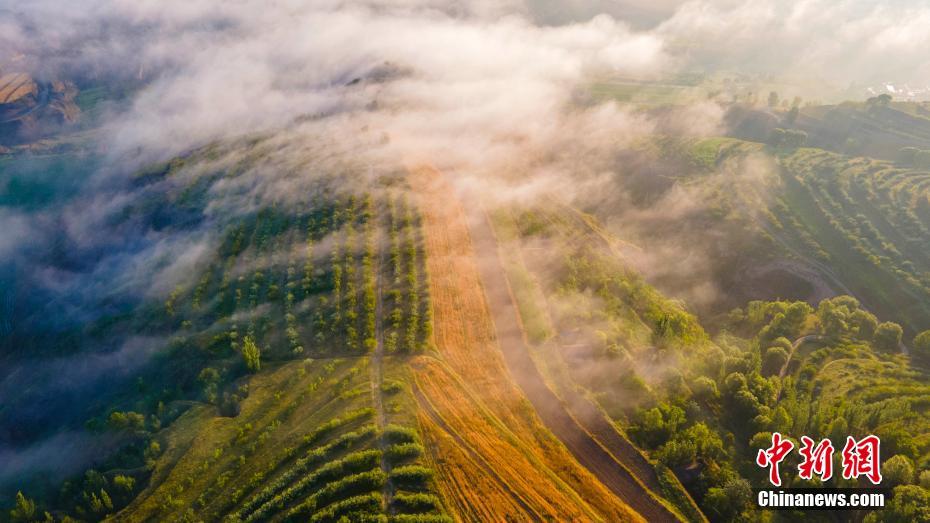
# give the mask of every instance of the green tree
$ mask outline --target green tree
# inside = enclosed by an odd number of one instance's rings
[[[886,460],[882,465],[883,482],[893,487],[912,483],[914,479],[915,468],[912,461],[907,457],[903,455],[896,455]]]
[[[915,355],[923,357],[930,357],[930,330],[925,330],[914,337],[912,344]]]
[[[114,485],[128,494],[132,493],[135,485],[135,479],[130,476],[120,475],[116,475],[113,480]]]
[[[731,479],[725,483],[723,487],[713,487],[708,490],[703,503],[712,520],[730,521],[734,520],[748,508],[752,498],[752,491],[748,481],[741,479]]]
[[[14,522],[30,522],[34,521],[36,513],[36,506],[34,501],[25,497],[21,492],[17,492],[15,504],[14,508],[10,512],[10,519]]]
[[[764,374],[769,376],[773,375],[777,375],[788,360],[790,354],[783,347],[769,347],[766,351],[763,360],[763,370]]]
[[[209,403],[215,403],[217,396],[217,385],[220,376],[217,370],[211,367],[205,367],[200,373],[197,380],[202,384],[204,395]]]
[[[115,430],[143,430],[145,427],[145,418],[143,414],[131,411],[123,412],[116,411],[111,413],[107,421],[108,427]]]
[[[930,490],[930,470],[925,470],[920,473],[918,483],[923,488]]]
[[[839,417],[831,421],[827,429],[827,434],[831,441],[843,441],[849,433],[848,423],[845,418]]]
[[[897,486],[893,491],[893,495],[883,511],[870,513],[865,520],[866,523],[909,523],[930,521],[930,490],[914,485]]]
[[[656,454],[656,458],[667,466],[672,468],[683,467],[690,465],[695,462],[697,455],[697,449],[694,441],[682,441],[678,439],[673,439],[660,448]]]
[[[643,444],[650,448],[656,448],[667,441],[685,421],[685,413],[681,408],[661,402],[657,407],[639,412],[636,424],[630,428],[631,435]]]
[[[790,129],[774,128],[768,139],[768,144],[779,149],[795,149],[803,146],[808,137],[807,133],[799,130]]]
[[[883,322],[877,326],[873,339],[873,343],[875,347],[881,350],[889,352],[897,351],[901,342],[903,331],[899,324],[892,322]]]
[[[857,336],[860,340],[867,341],[871,340],[873,337],[878,324],[878,322],[875,316],[867,311],[859,309],[852,313],[851,320],[852,324],[855,325],[857,332]]]
[[[260,370],[261,366],[260,357],[261,359],[261,351],[251,336],[246,336],[243,343],[242,352],[243,359],[248,370],[252,372],[256,372]]]
[[[718,388],[715,381],[705,376],[699,376],[694,382],[692,386],[692,390],[696,398],[706,401],[711,401],[717,399],[719,396]]]

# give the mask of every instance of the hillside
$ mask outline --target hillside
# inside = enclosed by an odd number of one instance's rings
[[[849,297],[820,302],[816,310],[800,301],[754,301],[713,320],[709,332],[681,301],[668,299],[636,272],[636,246],[616,236],[609,226],[551,194],[537,206],[490,207],[431,168],[415,167],[350,192],[324,174],[298,200],[282,200],[213,224],[222,239],[164,299],[100,318],[83,336],[88,344],[140,328],[167,340],[139,370],[108,384],[109,393],[79,407],[50,404],[49,415],[113,444],[94,465],[60,486],[33,475],[9,487],[39,494],[43,511],[89,520],[291,521],[298,520],[482,521],[495,518],[612,521],[699,521],[751,518],[746,485],[760,481],[751,453],[765,433],[876,432],[889,442],[889,453],[922,468],[930,456],[924,421],[925,370],[877,334],[891,329]],[[875,161],[850,159],[810,148],[776,153],[774,168],[744,184],[725,179],[764,152],[764,146],[729,139],[683,142],[657,137],[634,154],[661,153],[665,163],[687,167],[659,184],[627,179],[630,193],[653,203],[677,183],[706,196],[708,210],[690,215],[683,232],[738,230],[721,249],[755,252],[749,245],[781,246],[738,261],[763,267],[755,284],[789,263],[808,264],[811,288],[821,281],[829,293],[856,292],[880,304],[896,295],[874,293],[868,285],[884,272],[906,294],[908,254],[921,252],[899,232],[919,214],[923,174]],[[178,234],[200,226],[203,210],[224,200],[216,183],[243,175],[275,143],[255,138],[246,157],[236,152],[242,144],[214,145],[138,172],[131,183],[144,191],[119,214],[125,224],[141,222]],[[2,421],[38,435],[45,421],[17,422],[39,390],[4,408]],[[866,215],[892,234],[880,241],[862,242]],[[874,264],[846,270],[840,253],[850,262],[879,248]],[[898,317],[919,323],[924,312],[897,306]],[[851,208],[861,209],[853,236],[846,230]],[[911,203],[909,213],[890,201]]]
[[[551,204],[501,211],[496,221],[510,236],[506,251],[512,262],[509,274],[523,274],[515,290],[524,324],[538,326],[534,352],[547,364],[551,381],[566,391],[576,387],[588,395],[648,456],[674,472],[710,520],[755,520],[765,515],[754,508],[750,486],[764,483],[764,471],[755,465],[755,453],[776,430],[784,434],[818,434],[841,441],[845,434],[878,434],[883,441],[882,460],[905,464],[910,478],[930,462],[927,420],[925,355],[908,357],[899,352],[900,326],[880,322],[848,295],[822,301],[814,308],[803,302],[750,302],[746,308],[731,312],[720,334],[710,337],[680,303],[665,299],[620,261],[613,252],[624,244],[603,231],[591,219]],[[793,470],[786,468],[790,486],[804,485]],[[833,480],[826,486],[855,486],[842,478]],[[538,263],[538,252],[559,253]],[[810,514],[794,513],[790,517],[806,517]]]
[[[639,171],[632,168],[619,184],[637,209],[657,205],[676,209],[667,214],[648,215],[632,229],[622,227],[623,206],[612,198],[591,210],[607,223],[616,223],[620,234],[647,251],[682,250],[700,261],[701,278],[727,292],[696,300],[694,276],[677,270],[680,260],[668,259],[669,268],[657,276],[658,287],[691,300],[703,316],[721,315],[751,299],[801,298],[813,303],[837,294],[851,294],[878,316],[900,322],[910,337],[930,325],[928,274],[930,270],[925,250],[930,204],[926,171],[889,162],[862,157],[851,157],[812,148],[779,150],[761,144],[730,139],[679,140],[661,136],[644,144],[634,156],[636,163],[654,162],[652,169]],[[636,265],[638,249],[626,247],[620,249]],[[666,247],[674,240],[676,249]],[[649,230],[663,234],[644,234]]]
[[[105,316],[77,337],[81,345],[53,347],[62,355],[140,328],[165,343],[150,349],[157,355],[126,375],[105,381],[108,392],[85,404],[67,405],[50,400],[46,418],[22,422],[33,398],[46,398],[41,386],[5,408],[3,421],[37,438],[53,415],[61,425],[83,426],[92,437],[115,442],[92,467],[59,486],[39,476],[23,477],[10,487],[41,495],[41,507],[53,514],[91,520],[141,521],[150,519],[273,521],[307,517],[332,522],[344,516],[402,521],[482,520],[498,516],[608,521],[702,519],[677,482],[658,483],[650,464],[634,450],[635,464],[621,456],[634,447],[607,424],[608,432],[595,436],[589,425],[575,421],[576,411],[545,409],[558,401],[529,363],[518,320],[505,328],[494,318],[516,308],[481,290],[493,288],[494,268],[475,263],[475,249],[495,249],[471,239],[475,233],[460,206],[433,203],[456,201],[455,192],[431,171],[417,170],[408,178],[385,177],[363,194],[334,189],[325,175],[315,182],[311,199],[275,204],[211,225],[222,229],[221,240],[162,302],[143,304]],[[258,140],[249,143],[255,152],[235,168],[212,168],[237,146],[211,146],[137,172],[132,182],[142,193],[118,215],[124,226],[140,222],[179,235],[199,225],[203,209],[222,200],[210,189],[219,181],[237,176],[271,144]],[[16,327],[23,337],[29,323]]]

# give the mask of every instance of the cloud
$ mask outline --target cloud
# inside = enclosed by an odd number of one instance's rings
[[[890,80],[925,84],[930,83],[930,60],[923,51],[930,42],[930,35],[924,29],[930,21],[930,6],[920,3],[897,1],[877,3],[864,0],[796,0],[792,1],[766,0],[693,0],[679,7],[674,14],[656,28],[655,33],[666,40],[671,48],[675,48],[685,64],[813,80],[841,88],[853,83],[872,83]]]

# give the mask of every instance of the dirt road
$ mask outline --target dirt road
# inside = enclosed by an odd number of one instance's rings
[[[497,248],[497,243],[486,214],[473,208],[469,220],[470,234],[478,261],[478,267],[493,319],[498,341],[510,372],[534,407],[543,422],[582,464],[613,492],[650,522],[679,521],[675,514],[656,499],[651,492],[574,418],[561,401],[546,384],[531,358],[524,336],[520,317]]]

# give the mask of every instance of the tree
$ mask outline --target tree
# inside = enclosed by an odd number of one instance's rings
[[[747,387],[747,381],[744,374],[737,372],[732,372],[724,379],[724,389],[728,395],[733,395],[738,391]]]
[[[655,448],[666,442],[685,421],[685,412],[679,407],[665,403],[661,403],[656,407],[640,412],[636,424],[630,428],[631,435],[649,448]]]
[[[786,133],[785,129],[781,128],[774,128],[771,132],[768,138],[768,144],[774,147],[781,147],[785,141],[786,137]]]
[[[706,401],[716,400],[719,396],[718,388],[715,381],[705,376],[699,376],[693,383],[692,390],[696,398]]]
[[[831,421],[827,429],[827,434],[831,441],[843,441],[849,433],[848,423],[845,418],[839,417]]]
[[[135,480],[132,476],[119,475],[119,474],[114,477],[113,481],[114,485],[123,491],[127,494],[131,494],[134,488],[135,484]]]
[[[868,523],[876,523],[880,521],[884,523],[910,523],[920,521],[930,521],[930,490],[914,485],[905,485],[894,488],[892,498],[883,511],[870,513],[865,520]]]
[[[930,470],[925,470],[920,473],[918,482],[920,486],[926,489],[930,490]]]
[[[703,460],[706,463],[719,462],[725,459],[727,454],[720,436],[710,428],[703,422],[697,422],[679,435],[676,439],[683,441],[691,441],[695,444],[698,458]]]
[[[903,331],[899,324],[892,322],[883,322],[877,326],[873,339],[873,345],[877,348],[884,351],[891,352],[898,350],[901,342]]]
[[[925,330],[914,337],[912,344],[916,355],[924,357],[930,357],[930,330]]]
[[[708,490],[703,503],[709,515],[718,516],[714,519],[729,521],[736,519],[741,513],[747,509],[752,498],[752,489],[746,480],[740,478],[727,481],[723,487],[713,487]]]
[[[783,347],[769,347],[766,351],[763,360],[763,370],[765,374],[770,376],[778,374],[784,365],[788,361],[789,353]]]
[[[243,343],[242,352],[243,359],[248,370],[252,372],[257,372],[261,367],[260,359],[261,355],[261,350],[256,344],[251,336],[246,336]]]
[[[911,460],[907,457],[903,455],[896,455],[886,460],[882,465],[883,482],[892,486],[898,486],[912,483],[914,479],[915,468]]]
[[[31,522],[35,520],[36,510],[35,502],[25,497],[21,492],[17,492],[15,506],[10,512],[11,521],[16,522]]]
[[[145,418],[143,414],[131,411],[123,412],[116,411],[111,413],[107,421],[107,425],[112,429],[117,430],[125,430],[129,429],[136,430],[143,430],[145,427]]]
[[[780,149],[795,149],[803,146],[806,141],[808,136],[806,132],[800,130],[776,128],[772,130],[767,143],[773,147]]]
[[[768,99],[768,105],[770,108],[774,108],[778,106],[779,100],[779,96],[777,92],[773,91],[772,90],[769,94]]]
[[[672,468],[681,467],[685,467],[695,462],[697,455],[696,443],[692,441],[682,441],[676,438],[666,443],[656,454],[659,461]]]
[[[797,130],[788,130],[786,133],[786,141],[785,146],[789,148],[793,149],[801,147],[805,144],[808,137],[807,133],[803,131]]]
[[[217,385],[220,376],[217,370],[211,367],[205,367],[200,373],[197,380],[202,384],[205,397],[209,403],[214,403],[217,397]]]
[[[877,318],[872,314],[867,311],[859,309],[852,314],[851,319],[852,324],[856,326],[857,336],[860,340],[867,341],[871,340],[873,337],[878,324]]]

